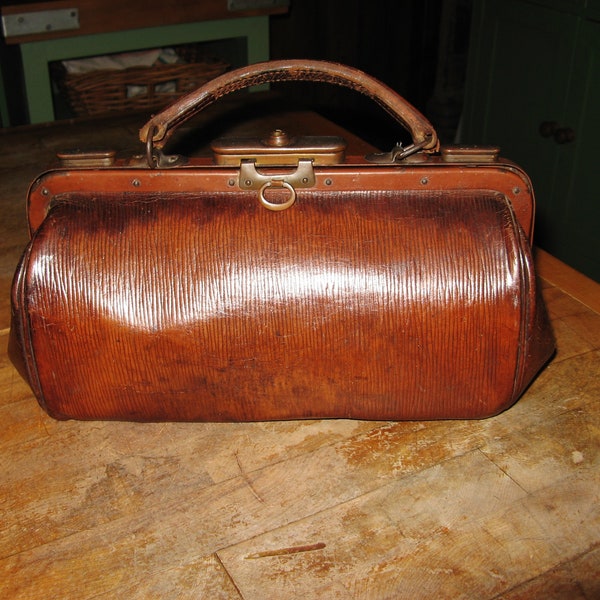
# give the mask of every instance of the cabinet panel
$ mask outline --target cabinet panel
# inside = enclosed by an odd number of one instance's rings
[[[597,21],[600,21],[600,0],[588,0],[587,4],[586,13],[585,13],[587,18]]]
[[[525,0],[525,1],[545,6],[553,9],[578,13],[585,9],[586,3],[591,0]]]
[[[475,73],[469,72],[471,107],[466,112],[472,116],[466,120],[465,141],[472,143],[496,144],[501,146],[502,154],[523,166],[532,178],[538,204],[537,236],[538,242],[550,235],[551,226],[549,216],[553,210],[554,179],[561,148],[550,139],[542,137],[538,131],[543,122],[563,123],[566,107],[567,81],[572,59],[576,24],[559,13],[540,6],[502,0],[489,0],[480,4],[482,12],[476,45],[470,52],[477,52],[478,62]]]
[[[600,270],[596,259],[597,247],[594,232],[600,226],[597,201],[591,183],[594,140],[598,140],[598,117],[600,74],[598,70],[599,41],[598,24],[584,21],[579,16],[534,3],[516,0],[483,0],[475,4],[462,140],[468,143],[496,144],[501,146],[502,154],[522,165],[532,178],[537,201],[535,243],[600,281]],[[549,130],[544,137],[540,132],[541,123],[555,123],[555,128],[564,130],[570,127],[575,131],[575,140],[559,144]]]
[[[559,171],[565,182],[557,188],[558,196],[563,199],[561,218],[562,224],[559,230],[559,250],[565,253],[564,260],[600,281],[600,183],[598,173],[599,155],[598,142],[600,138],[600,24],[589,21],[583,21],[579,32],[565,122],[574,131],[575,139],[561,150]]]

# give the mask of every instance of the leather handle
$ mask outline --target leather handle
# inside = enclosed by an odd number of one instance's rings
[[[225,95],[252,86],[265,83],[300,81],[322,82],[350,88],[370,98],[383,108],[410,133],[415,144],[421,144],[425,151],[434,152],[439,149],[438,137],[433,127],[423,115],[393,90],[376,79],[357,69],[336,63],[321,61],[283,60],[258,63],[234,70],[217,77],[169,106],[149,120],[140,131],[140,140],[147,145],[161,150],[177,127]]]

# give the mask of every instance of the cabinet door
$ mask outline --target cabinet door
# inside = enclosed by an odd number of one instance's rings
[[[600,148],[600,23],[583,20],[578,37],[564,125],[573,131],[574,140],[560,149],[560,158],[558,166],[559,179],[556,190],[561,211],[557,216],[559,223],[556,233],[556,256],[600,282],[600,183],[599,178]]]
[[[542,6],[514,0],[482,0],[474,4],[473,28],[463,124],[463,142],[500,145],[502,155],[515,161],[525,169],[532,179],[537,200],[535,243],[558,255],[555,242],[556,231],[561,225],[559,217],[562,199],[556,196],[557,181],[565,176],[557,170],[561,153],[567,147],[555,143],[554,138],[540,136],[540,125],[545,122],[565,123],[568,87],[579,20],[575,16]]]

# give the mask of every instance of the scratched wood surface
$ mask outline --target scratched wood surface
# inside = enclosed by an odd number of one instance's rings
[[[114,147],[121,152],[140,152],[135,136],[144,119],[135,117],[104,122],[66,124],[0,133],[0,423],[0,598],[30,599],[149,598],[271,599],[305,598],[340,599],[361,598],[594,599],[600,595],[600,287],[544,253],[537,253],[544,289],[558,344],[558,354],[514,407],[491,420],[468,422],[389,423],[340,420],[237,424],[151,424],[55,422],[44,414],[6,357],[10,279],[27,238],[23,202],[28,184],[58,149],[83,144]],[[263,116],[250,126],[279,124],[278,118],[314,134],[336,129],[312,113]],[[350,136],[351,145],[361,151],[361,142]]]

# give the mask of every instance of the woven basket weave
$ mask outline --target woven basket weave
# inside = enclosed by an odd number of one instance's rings
[[[132,67],[121,70],[100,70],[79,74],[68,74],[64,68],[59,79],[61,88],[76,116],[91,116],[114,112],[128,112],[136,110],[150,110],[164,107],[183,95],[197,88],[209,80],[225,72],[229,65],[217,59],[183,64],[158,64],[147,67]],[[172,84],[168,92],[157,88],[162,84]],[[134,86],[138,95],[130,95]]]

